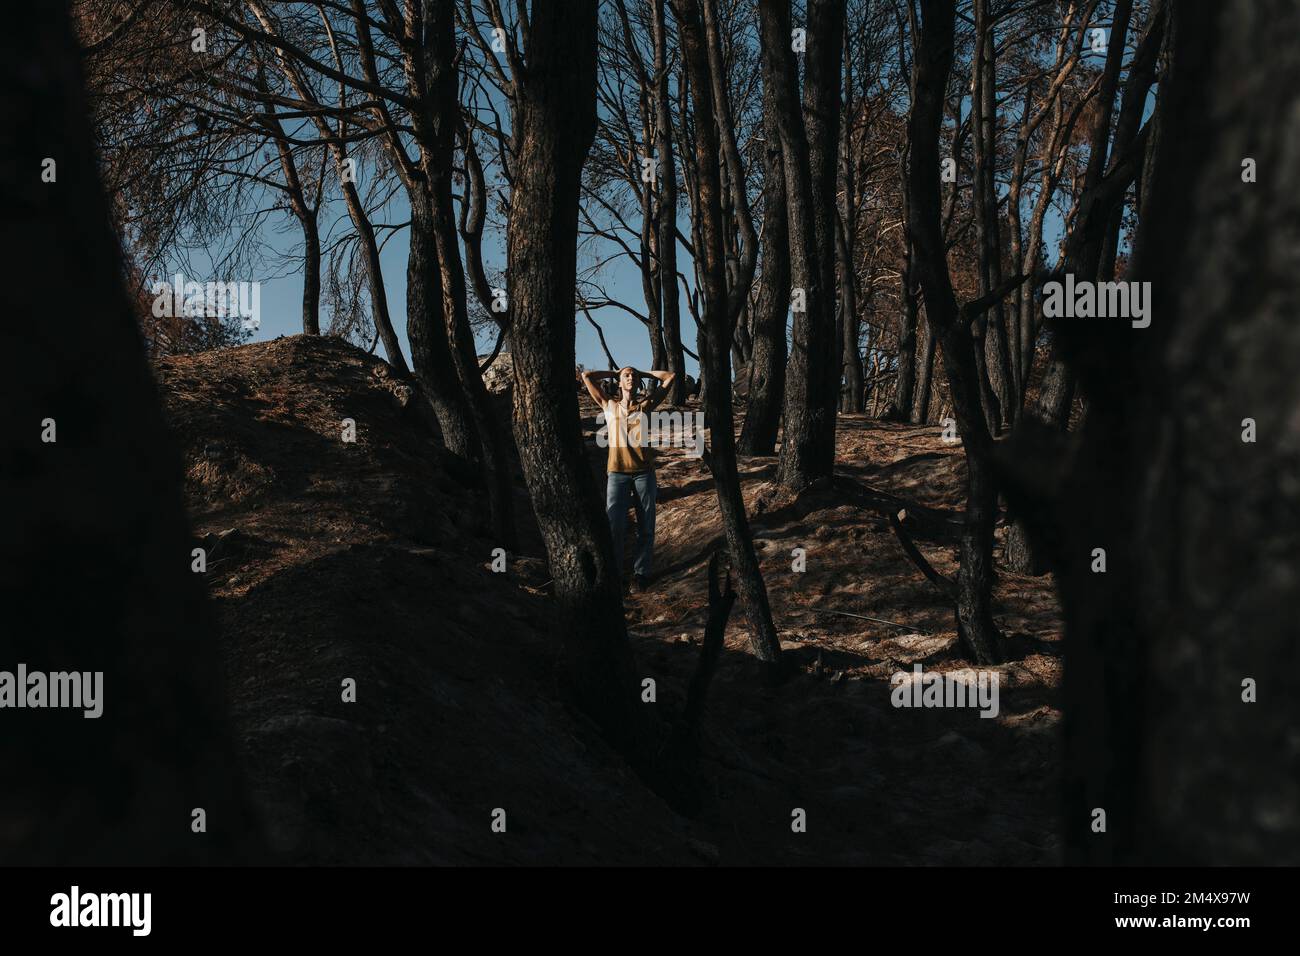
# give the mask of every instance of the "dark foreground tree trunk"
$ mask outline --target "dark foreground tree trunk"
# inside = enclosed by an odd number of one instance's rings
[[[596,130],[596,0],[539,5],[532,18],[526,71],[518,80],[515,178],[508,229],[508,292],[512,313],[514,428],[521,461],[554,580],[555,634],[562,647],[568,685],[576,700],[621,751],[634,755],[642,745],[640,702],[635,681],[609,527],[585,453],[574,381],[575,351],[574,303],[580,173]]]
[[[135,316],[122,284],[122,265],[100,186],[81,86],[80,59],[63,3],[37,4],[11,23],[0,45],[4,89],[0,118],[6,169],[2,189],[7,268],[22,281],[9,282],[5,295],[13,316],[0,337],[0,378],[5,384],[7,423],[0,444],[0,488],[9,511],[0,541],[0,599],[7,621],[0,631],[0,666],[3,670],[102,672],[101,717],[87,720],[80,709],[7,709],[0,713],[0,761],[6,780],[0,802],[0,860],[7,864],[231,863],[253,859],[259,840],[244,800],[227,724],[221,664],[200,578],[190,570],[192,544],[183,510],[180,462],[161,415]],[[191,832],[193,809],[206,810],[208,832]],[[40,181],[45,156],[57,160],[56,182]],[[58,322],[34,320],[49,313],[51,289],[59,296]],[[42,442],[43,420],[54,419],[54,442]]]
[[[1078,452],[1058,470],[1068,476],[1054,507],[1038,511],[1048,538],[1060,540],[1058,579],[1067,620],[1065,661],[1066,778],[1064,834],[1068,860],[1081,863],[1300,864],[1300,752],[1293,745],[1300,672],[1295,665],[1295,568],[1300,565],[1300,494],[1295,479],[1300,460],[1300,329],[1294,311],[1300,296],[1300,174],[1295,163],[1295,114],[1300,107],[1300,14],[1293,3],[1229,0],[1203,8],[1171,4],[1172,64],[1159,92],[1161,133],[1129,280],[1152,282],[1151,325],[1139,330],[1120,318],[1061,323],[1062,346],[1090,400]],[[1249,157],[1258,163],[1258,182],[1242,183],[1242,162]],[[1106,549],[1106,573],[1092,572],[1094,548]],[[1257,424],[1256,442],[1241,440],[1246,417]],[[1093,832],[1093,813],[1106,810],[1107,832]],[[1246,681],[1256,682],[1257,703],[1242,700]]]

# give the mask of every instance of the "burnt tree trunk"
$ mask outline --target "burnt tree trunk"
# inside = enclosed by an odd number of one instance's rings
[[[0,762],[5,769],[0,857],[8,865],[223,864],[253,861],[260,852],[260,837],[246,804],[228,723],[218,644],[199,575],[191,572],[191,539],[183,506],[181,462],[162,416],[133,307],[122,284],[123,267],[100,182],[82,86],[80,55],[63,3],[35,4],[12,22],[0,43],[4,89],[0,117],[6,173],[0,180],[4,233],[18,239],[7,245],[8,301],[16,316],[47,314],[50,290],[59,290],[60,321],[8,321],[0,334],[0,374],[6,385],[7,424],[0,442],[0,491],[10,508],[0,540],[0,597],[9,623],[0,630],[0,660],[8,670],[102,672],[100,717],[86,720],[81,710],[5,709]],[[208,832],[191,833],[191,812],[198,806],[207,810]],[[56,181],[41,182],[45,158],[56,160]],[[53,419],[55,441],[43,442],[44,420]]]
[[[1117,0],[1098,97],[1098,113],[1089,137],[1089,157],[1084,176],[1084,196],[1080,201],[1080,212],[1059,272],[1075,274],[1078,281],[1096,281],[1104,240],[1104,226],[1109,220],[1109,203],[1104,211],[1088,200],[1089,193],[1095,192],[1105,170],[1113,104],[1121,70],[1132,0]],[[1054,344],[1051,363],[1045,373],[1034,414],[1039,421],[1060,429],[1066,429],[1076,389],[1074,368],[1062,359],[1058,347]],[[1114,199],[1122,206],[1123,190]]]
[[[864,373],[862,357],[859,347],[860,326],[851,253],[844,235],[844,230],[841,226],[837,231],[840,239],[837,243],[841,277],[840,288],[840,318],[843,378],[840,410],[851,413],[861,413],[864,408]]]
[[[1107,144],[1110,138],[1110,105],[1116,94],[1132,5],[1131,0],[1118,0],[1101,86],[1102,109],[1090,136],[1090,153],[1075,231],[1066,247],[1060,273],[1074,273],[1079,279],[1090,281],[1107,279],[1113,270],[1113,246],[1109,266],[1104,260],[1112,225],[1117,229],[1117,217],[1122,214],[1125,192],[1139,170],[1135,153],[1139,128],[1163,35],[1164,11],[1162,3],[1152,11],[1152,20],[1134,55],[1110,154],[1108,182],[1103,185],[1103,171],[1108,168]],[[1027,411],[1037,425],[1066,431],[1077,388],[1075,369],[1061,355],[1061,342],[1055,338],[1037,399]],[[1022,518],[1018,515],[1008,524],[1004,559],[1010,571],[1038,576],[1049,571],[1047,556],[1036,553]]]
[[[783,401],[787,355],[786,320],[789,309],[791,276],[785,178],[780,137],[774,113],[773,90],[764,72],[764,195],[763,232],[765,247],[762,259],[758,300],[755,310],[753,348],[746,413],[740,437],[739,452],[746,455],[775,455]]]
[[[367,272],[367,286],[370,295],[372,318],[379,338],[383,345],[388,363],[400,372],[407,373],[409,369],[392,321],[384,281],[378,241],[373,225],[354,183],[349,181],[341,185],[349,215],[363,248]],[[341,179],[346,158],[341,148],[334,151],[335,164]]]
[[[832,474],[835,451],[835,418],[839,392],[841,344],[836,313],[835,248],[837,159],[839,137],[842,36],[845,20],[845,4],[831,0],[809,0],[806,64],[802,111],[799,104],[799,72],[790,43],[790,0],[760,0],[761,47],[776,94],[775,103],[787,183],[793,287],[804,291],[806,308],[794,313],[792,350],[787,368],[783,434],[777,476],[782,485],[797,490]]]
[[[319,323],[321,278],[320,272],[321,248],[317,216],[318,208],[309,203],[298,170],[298,164],[276,113],[276,105],[267,94],[264,76],[259,72],[253,79],[253,86],[264,96],[263,107],[267,113],[260,123],[275,143],[284,181],[282,188],[287,195],[289,208],[302,229],[304,246],[303,263],[302,325],[304,335],[320,335]]]
[[[574,384],[575,352],[574,306],[581,169],[596,132],[597,0],[569,0],[562,4],[540,4],[531,20],[526,72],[516,79],[515,177],[507,234],[508,278],[514,370],[513,412],[516,443],[554,581],[555,633],[561,646],[568,687],[579,706],[595,720],[615,746],[627,753],[639,751],[642,740],[639,702],[608,522],[586,457]]]
[[[297,168],[297,164],[278,120],[274,118],[274,104],[266,108],[269,115],[263,124],[275,140],[285,182],[285,190],[288,196],[290,209],[298,221],[303,234],[303,266],[302,325],[304,335],[320,335],[321,246],[316,209],[308,201]],[[265,90],[259,79],[259,90]]]
[[[452,357],[443,315],[443,293],[438,256],[436,231],[430,198],[420,190],[411,194],[410,241],[407,268],[407,332],[415,376],[436,414],[445,446],[454,454],[468,461],[476,461],[480,450],[479,442]]]
[[[509,326],[508,311],[503,314],[492,309],[493,295],[483,262],[482,240],[487,210],[487,192],[483,168],[472,131],[462,117],[457,129],[463,152],[465,168],[465,198],[462,203],[458,227],[464,250],[464,260],[468,281],[480,306],[507,335]]]
[[[304,249],[302,310],[303,333],[309,335],[320,335],[321,249],[319,231],[314,213],[298,219],[303,229]]]
[[[705,42],[713,108],[710,125],[716,133],[721,153],[720,207],[722,211],[721,229],[724,245],[723,276],[725,281],[726,331],[737,360],[737,370],[746,373],[752,354],[752,343],[748,328],[750,295],[757,259],[758,237],[746,189],[746,172],[741,161],[728,90],[728,77],[714,0],[701,0]]]
[[[939,141],[946,86],[952,68],[955,12],[954,0],[922,0],[923,22],[915,56],[916,70],[915,92],[908,124],[911,229],[915,244],[915,265],[925,297],[927,322],[941,348],[953,406],[966,455],[967,471],[966,513],[961,538],[956,615],[959,635],[972,658],[982,664],[1000,660],[999,637],[992,615],[992,548],[997,509],[997,487],[991,459],[993,443],[981,407],[979,372],[969,316],[957,304],[947,263],[941,224]]]
[[[686,397],[686,366],[681,334],[680,304],[677,277],[677,215],[678,203],[667,51],[667,29],[664,0],[654,0],[654,59],[656,80],[654,90],[655,126],[655,148],[660,164],[657,234],[658,273],[660,288],[661,322],[667,370],[675,372],[668,399],[674,405],[684,404]]]
[[[913,266],[914,252],[910,229],[908,224],[910,203],[907,182],[907,164],[905,155],[901,162],[900,178],[902,182],[901,201],[903,224],[903,260],[901,268],[901,309],[898,316],[898,343],[896,387],[894,397],[885,417],[890,420],[905,422],[917,422],[916,402],[919,380],[917,362],[918,301]],[[925,398],[928,402],[928,369],[923,369]],[[921,408],[919,418],[924,421],[925,409]]]
[[[917,364],[917,376],[915,390],[915,398],[912,408],[911,423],[921,425],[929,422],[933,375],[936,347],[936,340],[927,323],[920,328],[922,343]],[[915,299],[913,295],[912,302],[915,307]]]
[[[409,116],[413,137],[420,153],[418,164],[412,161],[402,140],[393,132],[383,140],[393,168],[403,182],[410,206],[409,245],[407,264],[407,333],[414,375],[437,417],[446,448],[465,461],[477,461],[481,446],[456,368],[444,316],[443,285],[439,255],[438,223],[429,171],[438,110],[428,96],[429,80],[424,61],[425,8],[420,4],[403,9],[401,29],[414,41],[402,45],[401,65],[411,106]],[[380,86],[379,69],[370,34],[370,22],[363,0],[350,0],[356,30],[358,61],[368,82]],[[374,104],[375,119],[386,126],[394,125],[385,103]]]
[[[976,237],[979,253],[979,296],[987,295],[1002,283],[1001,248],[995,173],[997,157],[997,122],[995,38],[994,23],[989,13],[989,0],[974,0],[976,47],[973,67],[975,114],[972,122],[975,172],[974,192]],[[975,321],[982,332],[982,342],[977,342],[990,393],[986,408],[989,428],[996,435],[1014,417],[1016,399],[1007,338],[1006,310],[1000,301]]]
[[[408,343],[412,351],[411,369],[437,414],[446,446],[462,457],[468,457],[471,447],[465,425],[467,419],[462,401],[453,393],[441,397],[426,379],[448,363],[442,361],[439,353],[446,351],[436,343],[424,348],[424,372],[415,364],[416,337],[412,336],[412,322],[419,338],[423,339],[433,318],[428,311],[435,300],[432,288],[426,288],[436,241],[429,235],[428,206],[416,168],[397,134],[390,134],[383,141],[393,169],[402,181],[412,212],[407,270],[407,321]],[[391,320],[386,294],[383,289],[378,247],[353,182],[351,190],[345,189],[350,215],[357,221],[354,210],[360,210],[368,225],[361,235],[366,242],[368,270],[377,331],[384,345],[390,364],[404,372],[407,367]],[[377,86],[381,84],[364,0],[349,0],[357,41],[358,62],[367,81]],[[387,127],[393,126],[392,117],[381,100],[372,111],[375,120]],[[347,159],[342,148],[335,146],[333,150],[337,168],[344,169]],[[416,277],[416,288],[412,287],[412,277]],[[452,437],[447,441],[448,428]]]
[[[1039,515],[1062,543],[1058,576],[1066,616],[1065,687],[1066,743],[1065,844],[1071,863],[1300,864],[1300,751],[1291,745],[1300,674],[1295,665],[1295,583],[1300,497],[1294,477],[1300,467],[1300,330],[1294,315],[1300,296],[1300,208],[1293,118],[1300,107],[1300,56],[1290,39],[1300,28],[1294,3],[1228,0],[1205,9],[1169,4],[1170,68],[1159,91],[1160,134],[1129,279],[1152,283],[1151,326],[1138,330],[1121,318],[1061,323],[1062,349],[1090,399],[1077,453],[1060,469],[1069,479]],[[1092,573],[1092,548],[1106,548],[1107,572]],[[1092,832],[1093,809],[1107,810],[1107,832]],[[1258,703],[1244,703],[1243,681],[1257,681]],[[1243,182],[1243,161],[1256,160],[1258,182]],[[1243,442],[1243,419],[1256,422],[1256,442]]]
[[[720,146],[716,124],[719,114],[710,81],[704,29],[698,0],[672,0],[693,101],[699,237],[696,253],[704,294],[704,316],[699,338],[701,366],[710,384],[705,396],[705,413],[711,441],[708,462],[714,480],[732,564],[751,630],[751,642],[756,658],[772,666],[780,661],[780,646],[745,511],[737,466],[731,396],[724,384],[730,382],[730,324],[723,241],[722,188],[718,161]]]
[[[853,153],[853,120],[862,104],[855,97],[854,62],[852,54],[852,38],[846,28],[840,32],[843,45],[843,91],[837,159],[842,200],[837,206],[835,234],[840,293],[838,322],[841,336],[841,384],[840,411],[862,414],[865,407],[863,358],[859,346],[861,324],[855,263],[858,215],[861,203],[858,191],[857,165]],[[868,276],[868,298],[872,294]]]
[[[648,309],[651,322],[649,329],[649,335],[651,351],[651,369],[665,369],[668,364],[668,353],[662,327],[655,307]]]
[[[477,350],[468,317],[468,290],[460,253],[452,193],[452,162],[459,109],[456,72],[453,61],[455,50],[455,14],[453,0],[439,0],[431,5],[423,55],[426,98],[432,108],[430,117],[432,138],[421,146],[430,193],[442,293],[442,312],[452,360],[474,424],[487,489],[492,530],[495,542],[508,551],[517,546],[508,438],[495,415],[477,360]]]
[[[383,343],[389,364],[403,374],[409,370],[392,323],[384,284],[378,244],[374,228],[355,183],[342,140],[348,135],[347,116],[339,116],[337,129],[330,126],[327,116],[322,113],[311,118],[322,139],[330,140],[328,148],[351,221],[364,251],[373,320],[378,337]],[[277,59],[282,73],[301,99],[318,105],[316,97],[300,68],[293,60],[277,52]],[[252,10],[268,34],[276,29],[261,6],[251,6]],[[282,165],[293,160],[287,143],[280,143]],[[343,66],[338,50],[334,47],[335,61],[341,70]],[[340,102],[346,102],[346,88],[341,85],[339,95]],[[319,303],[319,288],[315,296]],[[275,108],[268,102],[268,110]]]

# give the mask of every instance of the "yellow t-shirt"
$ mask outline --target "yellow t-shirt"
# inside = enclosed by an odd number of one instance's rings
[[[603,407],[608,445],[607,472],[629,474],[652,470],[655,465],[655,450],[649,443],[651,432],[649,414],[662,400],[665,390],[659,387],[644,398],[630,402],[626,409],[619,399],[608,399]]]

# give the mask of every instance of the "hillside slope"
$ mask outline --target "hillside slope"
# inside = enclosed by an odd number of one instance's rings
[[[837,481],[794,498],[772,484],[772,459],[742,460],[746,497],[776,621],[795,674],[778,688],[763,688],[749,652],[744,608],[735,608],[704,721],[705,810],[697,821],[678,817],[650,792],[560,698],[547,626],[546,563],[521,483],[516,498],[525,543],[506,574],[491,574],[483,504],[471,480],[439,449],[430,418],[383,362],[335,340],[297,337],[161,362],[158,372],[168,416],[184,447],[192,522],[210,557],[207,579],[220,616],[234,714],[249,780],[280,852],[300,862],[1027,864],[1056,862],[1057,748],[1060,620],[1050,581],[1002,574],[997,589],[998,620],[1009,639],[997,719],[981,719],[974,710],[894,708],[889,676],[921,662],[927,670],[961,670],[951,613],[900,550],[880,504],[902,500],[951,518],[961,504],[961,449],[941,443],[937,429],[886,425],[853,415],[841,418]],[[658,681],[660,708],[679,708],[695,663],[706,610],[705,566],[721,531],[711,480],[702,462],[671,449],[662,456],[654,589],[625,599],[639,669]],[[918,534],[917,544],[942,574],[956,571],[953,547]],[[593,470],[602,473],[604,452],[594,445],[595,406],[581,399]],[[494,808],[507,811],[507,834],[489,829]],[[356,681],[356,703],[340,700],[345,677]],[[796,807],[807,814],[807,833],[790,830]],[[342,441],[343,419],[355,421],[356,442]],[[795,548],[804,548],[807,570],[793,570]]]
[[[381,361],[335,340],[295,337],[164,361],[157,369],[168,418],[183,445],[192,522],[209,555],[207,578],[219,615],[235,721],[252,791],[264,811],[275,847],[291,861],[321,863],[700,862],[688,843],[693,829],[647,792],[590,728],[558,702],[552,680],[554,654],[544,638],[546,611],[538,562],[518,562],[511,574],[492,574],[474,491],[458,481],[423,417],[409,410],[409,395]],[[506,810],[506,835],[491,832],[494,809]],[[344,418],[356,422],[356,443],[341,441]],[[355,703],[342,702],[344,678],[355,680]]]

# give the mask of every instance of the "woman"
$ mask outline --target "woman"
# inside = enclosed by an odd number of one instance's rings
[[[651,570],[654,538],[656,491],[654,448],[650,444],[650,431],[646,415],[662,401],[674,377],[674,372],[658,371],[641,372],[630,366],[617,371],[586,371],[582,377],[589,394],[603,411],[608,436],[607,477],[607,514],[610,524],[616,563],[622,577],[623,544],[629,496],[636,509],[638,534],[634,563],[633,588],[639,592],[645,591]],[[620,393],[616,399],[606,396],[597,382],[617,377]],[[649,394],[640,393],[639,384],[642,377],[655,379],[657,384]]]

